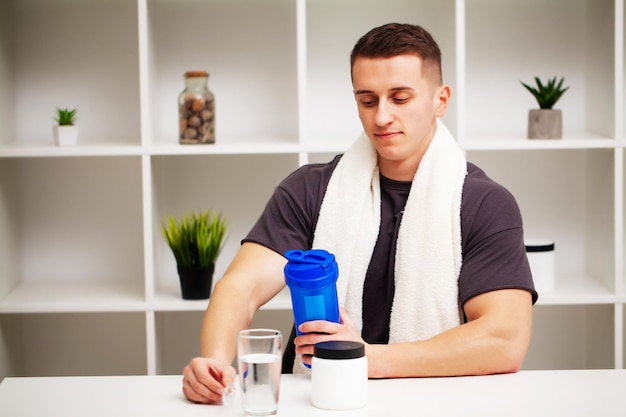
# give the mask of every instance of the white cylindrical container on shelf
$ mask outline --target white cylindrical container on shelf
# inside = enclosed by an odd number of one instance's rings
[[[536,291],[539,293],[546,293],[555,291],[555,245],[554,241],[546,240],[526,240],[525,245],[526,251],[531,270]]]
[[[350,410],[364,407],[367,403],[368,365],[364,350],[364,345],[358,342],[348,341],[330,341],[317,343],[314,348],[314,355],[311,368],[312,392],[312,404],[316,407],[329,410]]]

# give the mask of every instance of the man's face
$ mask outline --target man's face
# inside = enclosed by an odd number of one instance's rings
[[[444,115],[447,108],[450,91],[448,86],[441,85],[432,68],[425,70],[422,60],[418,56],[406,54],[388,58],[371,58],[359,57],[355,60],[352,70],[353,86],[359,114],[363,127],[379,154],[379,166],[383,175],[392,177],[397,176],[388,170],[400,167],[405,170],[409,167],[416,169],[432,138],[436,129],[436,118]]]

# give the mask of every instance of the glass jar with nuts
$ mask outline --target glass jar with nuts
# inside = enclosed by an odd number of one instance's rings
[[[214,96],[208,88],[208,80],[209,74],[205,71],[189,71],[184,74],[185,82],[185,89],[179,96],[178,104],[179,110],[179,142],[182,144],[209,144],[215,142],[215,103]]]

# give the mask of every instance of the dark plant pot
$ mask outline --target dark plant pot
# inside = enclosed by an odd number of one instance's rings
[[[528,139],[562,139],[562,112],[558,109],[530,109],[528,116]]]
[[[192,300],[207,299],[210,297],[212,286],[212,280],[214,272],[214,265],[206,267],[189,267],[177,266],[180,281],[182,296],[183,299]]]

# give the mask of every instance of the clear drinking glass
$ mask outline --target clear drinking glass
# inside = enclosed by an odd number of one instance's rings
[[[240,332],[238,336],[238,370],[240,382],[243,409],[246,416],[268,416],[277,414],[279,398],[279,394],[282,360],[282,334],[279,330],[267,329],[248,329]]]

